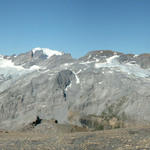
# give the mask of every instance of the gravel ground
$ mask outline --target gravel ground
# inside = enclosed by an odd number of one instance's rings
[[[45,131],[44,133],[40,132],[33,131],[19,132],[11,132],[1,131],[0,134],[0,150],[150,150],[150,127],[145,127],[141,128],[134,128],[118,129],[101,131],[87,132],[64,133],[60,133],[48,131],[47,134]]]

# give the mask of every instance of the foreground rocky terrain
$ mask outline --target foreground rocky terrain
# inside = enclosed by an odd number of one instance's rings
[[[72,133],[71,130],[63,130],[64,127],[59,127],[59,131],[57,132],[56,130],[50,132],[50,130],[46,132],[31,131],[18,131],[14,132],[14,131],[9,132],[3,131],[0,132],[0,149],[7,150],[18,150],[16,149],[23,150],[149,150],[150,148],[150,127],[143,127],[123,129],[105,130],[101,131],[75,132]]]

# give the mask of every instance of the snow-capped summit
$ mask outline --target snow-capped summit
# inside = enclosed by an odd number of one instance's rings
[[[49,58],[53,56],[54,55],[63,55],[63,53],[55,50],[52,50],[48,48],[42,48],[39,47],[32,49],[33,54],[34,54],[38,51],[42,51],[45,56],[46,54],[48,59]]]

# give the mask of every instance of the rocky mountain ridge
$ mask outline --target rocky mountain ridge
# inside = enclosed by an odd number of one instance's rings
[[[85,116],[91,115],[100,116],[103,114],[124,118],[128,121],[134,121],[145,124],[150,122],[150,112],[149,108],[150,102],[150,54],[143,54],[139,55],[129,54],[125,54],[108,50],[91,51],[84,57],[77,59],[73,59],[70,54],[66,54],[61,52],[40,48],[35,48],[28,52],[17,56],[1,56],[0,59],[0,129],[16,129],[27,125],[35,120],[37,116],[45,120],[56,119],[60,123],[66,123],[80,125],[82,124],[81,120]]]

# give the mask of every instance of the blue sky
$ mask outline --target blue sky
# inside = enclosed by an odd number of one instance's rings
[[[110,49],[127,53],[150,53],[150,0],[0,0],[0,54],[16,54],[28,51],[35,47],[44,47],[58,50],[66,52],[71,53],[73,57],[79,57],[85,55],[88,51],[95,50],[106,49]]]

